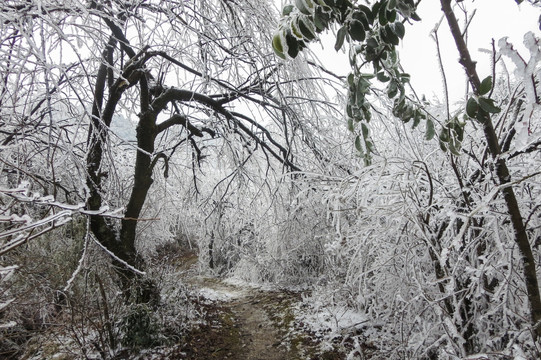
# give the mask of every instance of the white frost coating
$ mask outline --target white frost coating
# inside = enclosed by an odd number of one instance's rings
[[[332,306],[326,305],[319,299],[310,298],[305,300],[304,306],[297,305],[295,311],[297,319],[302,321],[311,331],[323,335],[325,340],[329,341],[344,334],[367,325],[370,321],[367,315],[363,314],[345,306],[336,305]]]
[[[243,297],[244,294],[240,291],[221,289],[213,289],[206,287],[199,290],[199,295],[209,300],[214,301],[222,301],[226,302]]]
[[[0,302],[0,311],[1,311],[5,308],[12,302],[14,301],[13,297],[12,299],[2,302]]]
[[[113,258],[120,263],[130,270],[140,275],[145,276],[146,272],[137,269],[120,258],[108,249],[102,244],[94,237],[92,235],[92,238],[97,245]]]
[[[62,218],[66,218],[71,219],[72,212],[68,210],[64,210],[57,213],[35,222],[22,227],[17,228],[0,233],[0,238],[9,236],[17,234],[37,227],[43,226],[51,222],[56,221],[60,221],[62,225],[65,223]],[[59,226],[61,224],[55,223]]]
[[[88,247],[90,229],[89,228],[89,223],[87,223],[87,234],[86,234],[84,243],[83,252],[79,260],[78,265],[76,269],[72,274],[72,275],[68,281],[66,282],[66,286],[64,287],[63,292],[67,292],[70,289],[73,282],[82,269],[84,264],[84,260],[85,260]]]
[[[528,358],[526,354],[524,352],[517,344],[513,345],[513,358],[516,360],[527,360]]]
[[[8,281],[14,273],[18,266],[15,265],[4,267],[0,265],[0,277],[1,275],[0,281],[3,282]],[[0,302],[0,311],[2,311],[9,306],[10,303],[14,301],[14,298],[6,300]],[[2,324],[0,322],[0,329],[4,329],[15,326],[17,324],[13,321],[10,321],[10,322]]]
[[[17,189],[10,189],[0,188],[0,192],[10,196],[22,202],[28,202],[41,205],[48,205],[75,212],[88,215],[99,215],[107,217],[120,218],[124,217],[120,213],[125,210],[123,208],[119,208],[112,210],[107,206],[103,206],[98,210],[88,210],[84,209],[85,205],[84,203],[79,203],[75,205],[68,204],[55,201],[54,197],[50,195],[46,196],[42,196],[38,193],[33,193],[29,195],[26,184],[22,183]],[[16,215],[12,215],[11,221],[24,221],[29,222],[28,219],[24,220],[26,215],[20,218],[16,217]],[[2,221],[1,217],[0,221]]]
[[[0,324],[0,329],[4,329],[12,327],[16,325],[17,325],[17,323],[13,321],[11,321],[9,322],[4,324]]]
[[[14,265],[5,267],[0,266],[0,275],[3,275],[2,280],[3,281],[8,281],[13,275],[16,269],[18,269],[18,266]]]
[[[541,49],[539,39],[535,37],[534,33],[529,32],[524,35],[524,39],[523,43],[530,53],[530,59],[527,61],[514,49],[512,44],[507,41],[507,37],[500,39],[498,43],[501,53],[512,60],[516,67],[514,73],[517,79],[523,83],[526,97],[525,109],[524,113],[525,115],[522,121],[516,123],[515,128],[517,134],[516,139],[516,146],[517,150],[522,150],[528,145],[530,134],[530,128],[529,123],[534,111],[539,105],[537,102],[538,95],[537,94],[535,80],[535,73],[538,64],[541,60]]]

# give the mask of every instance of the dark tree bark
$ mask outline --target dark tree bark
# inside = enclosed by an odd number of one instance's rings
[[[149,287],[132,267],[144,269],[143,262],[135,247],[138,222],[150,189],[153,183],[153,170],[158,160],[168,161],[166,154],[155,152],[155,142],[160,133],[174,126],[181,126],[185,128],[193,146],[198,150],[193,137],[204,137],[205,133],[213,137],[217,134],[216,130],[192,125],[186,117],[179,113],[178,107],[187,104],[194,103],[226,119],[233,131],[256,142],[263,150],[290,170],[299,170],[290,160],[290,151],[274,140],[269,131],[255,121],[243,115],[231,112],[225,108],[226,104],[240,97],[247,97],[251,88],[235,89],[228,85],[217,80],[216,83],[226,91],[226,95],[209,96],[188,90],[171,87],[167,88],[153,80],[151,87],[146,79],[152,78],[145,64],[152,58],[159,57],[198,76],[204,75],[190,69],[162,52],[150,52],[146,46],[136,54],[119,25],[105,16],[103,20],[112,32],[102,54],[102,63],[97,74],[94,90],[94,98],[87,145],[87,176],[86,183],[89,190],[87,201],[87,209],[97,211],[103,207],[103,183],[107,173],[103,163],[104,153],[109,141],[109,128],[120,101],[128,88],[138,87],[139,95],[138,123],[136,132],[137,148],[133,179],[133,186],[118,232],[111,222],[99,215],[90,216],[90,229],[100,243],[115,255],[114,263],[120,276],[120,283],[126,297],[139,302],[148,302],[152,296],[143,294]],[[119,77],[113,80],[114,72],[110,70],[122,60],[125,53],[128,57]],[[171,103],[176,111],[158,125],[157,119]],[[257,135],[250,127],[245,125],[241,120],[248,122],[252,128],[265,135]],[[253,100],[260,105],[262,100]]]
[[[505,159],[500,157],[501,153],[498,137],[494,129],[492,121],[489,113],[485,113],[482,120],[485,139],[492,157],[496,164],[496,172],[500,185],[503,185],[502,190],[503,195],[514,231],[515,241],[520,252],[523,269],[523,275],[526,286],[531,319],[535,338],[541,337],[541,300],[536,272],[536,264],[523,220],[513,188],[510,184],[511,180],[510,174]],[[460,62],[464,67],[471,86],[475,95],[480,96],[479,90],[481,83],[475,67],[475,63],[471,58],[469,51],[463,37],[455,15],[451,7],[451,0],[441,0],[442,9],[445,15],[457,48],[460,55]]]

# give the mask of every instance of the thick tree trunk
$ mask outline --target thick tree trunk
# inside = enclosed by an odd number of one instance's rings
[[[100,243],[125,263],[138,268],[143,268],[144,264],[137,255],[135,245],[137,222],[152,182],[152,168],[151,157],[154,150],[154,143],[156,136],[156,115],[148,110],[148,90],[146,79],[142,76],[144,60],[139,64],[135,64],[137,56],[129,46],[120,30],[112,24],[113,34],[102,55],[103,62],[98,71],[95,87],[91,123],[88,139],[87,168],[87,186],[89,190],[87,205],[88,210],[98,210],[103,206],[102,191],[102,180],[107,176],[107,172],[102,169],[103,154],[109,138],[108,129],[117,106],[126,88],[139,83],[141,87],[141,101],[142,113],[137,130],[137,141],[138,149],[134,173],[134,184],[119,233],[103,216],[95,215],[90,217],[90,229]],[[127,300],[139,302],[147,302],[152,295],[148,295],[148,290],[152,288],[151,284],[144,284],[139,275],[120,261],[114,259],[113,262],[120,277],[120,285]],[[113,54],[118,38],[124,39],[123,48],[131,57],[132,65],[126,67],[121,77],[116,80],[112,78],[112,72],[108,70],[113,66]],[[109,96],[104,107],[103,102],[106,87],[108,87]],[[128,79],[129,83],[126,85],[123,79]],[[136,289],[136,295],[132,291],[135,285]]]
[[[154,150],[154,143],[156,135],[155,118],[151,113],[151,115],[142,115],[137,128],[137,138],[138,148],[134,172],[134,183],[130,197],[121,226],[120,239],[122,247],[132,260],[136,261],[135,246],[135,242],[137,222],[140,215],[149,190],[153,182],[152,175],[151,155]]]
[[[121,223],[120,236],[120,251],[129,264],[142,268],[144,267],[143,261],[138,255],[135,245],[137,224],[149,190],[153,182],[152,175],[152,162],[151,155],[154,150],[154,143],[156,136],[155,116],[151,114],[141,116],[137,130],[137,138],[138,148],[134,172],[134,183],[128,204],[124,216]],[[151,301],[155,298],[154,289],[147,288],[153,284],[142,284],[137,273],[127,270],[123,270],[122,273],[125,282],[124,287],[132,288],[134,285],[138,287],[135,301],[139,303],[145,303]]]
[[[87,209],[96,211],[101,209],[103,202],[101,193],[102,191],[102,179],[108,175],[101,168],[104,149],[107,139],[107,128],[111,120],[102,116],[102,109],[108,73],[108,69],[112,64],[108,61],[112,56],[117,41],[115,37],[111,36],[106,48],[102,55],[103,62],[98,70],[94,93],[93,105],[88,138],[87,141],[88,149],[86,161],[87,171],[87,175],[86,182],[89,192],[87,200]],[[90,228],[93,233],[101,244],[116,254],[119,249],[115,234],[102,216],[90,216]]]
[[[532,324],[534,327],[534,336],[538,338],[541,337],[541,300],[536,272],[536,265],[521,213],[518,204],[513,188],[511,185],[503,187],[502,191],[515,234],[515,241],[520,252],[523,268],[523,275],[526,286]],[[475,68],[475,62],[473,62],[454,13],[451,7],[451,0],[441,0],[442,9],[446,18],[460,55],[460,62],[464,67],[470,83],[475,94],[479,96],[479,89],[481,83]],[[496,174],[501,185],[509,184],[511,180],[509,171],[505,160],[500,157],[501,151],[499,144],[498,137],[495,131],[489,114],[487,113],[483,120],[483,126],[485,138],[491,155],[496,163]]]

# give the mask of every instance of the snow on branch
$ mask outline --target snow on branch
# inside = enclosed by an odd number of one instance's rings
[[[516,77],[524,86],[526,103],[525,116],[522,121],[517,122],[515,129],[517,133],[517,150],[523,150],[529,146],[530,131],[530,121],[533,117],[534,111],[541,103],[541,99],[537,90],[536,72],[541,61],[541,45],[539,39],[531,32],[524,34],[524,44],[530,53],[530,60],[525,60],[513,46],[512,44],[507,41],[507,37],[500,39],[498,43],[501,53],[510,58],[516,67],[514,73]]]
[[[18,266],[13,265],[11,266],[4,267],[0,265],[0,282],[5,282],[9,280],[13,275]],[[0,300],[0,312],[1,312],[9,306],[14,300],[14,298],[10,298],[12,299],[4,300]],[[12,327],[16,325],[15,321],[11,321],[7,323],[0,323],[0,330]]]
[[[84,209],[85,205],[81,203],[74,205],[67,204],[56,201],[53,196],[42,196],[37,193],[30,193],[28,182],[23,182],[16,188],[0,188],[0,194],[11,198],[21,203],[30,203],[35,205],[52,206],[61,210],[50,215],[38,220],[34,220],[27,214],[21,215],[11,214],[9,208],[2,209],[0,215],[0,223],[7,223],[11,225],[4,231],[0,232],[0,255],[5,254],[21,245],[54,229],[58,228],[71,221],[73,214],[78,213],[86,215],[97,215],[121,219],[123,216],[118,213],[124,210],[122,208],[111,211],[105,206],[98,210],[93,211]],[[40,231],[34,232],[40,227]]]
[[[110,250],[101,243],[93,236],[92,237],[92,238],[97,245],[108,254],[115,260],[117,261],[128,269],[137,274],[144,276],[146,275],[146,272],[140,270],[134,267],[125,261],[121,259]]]

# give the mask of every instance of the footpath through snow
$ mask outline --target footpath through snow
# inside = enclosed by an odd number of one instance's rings
[[[323,344],[321,337],[304,329],[303,324],[296,319],[295,310],[302,301],[300,292],[281,290],[268,290],[207,277],[197,276],[192,269],[186,271],[184,279],[199,296],[203,309],[204,322],[194,327],[183,340],[184,345],[180,350],[182,359],[272,360],[320,359],[325,360],[346,359],[345,355],[328,344]]]

